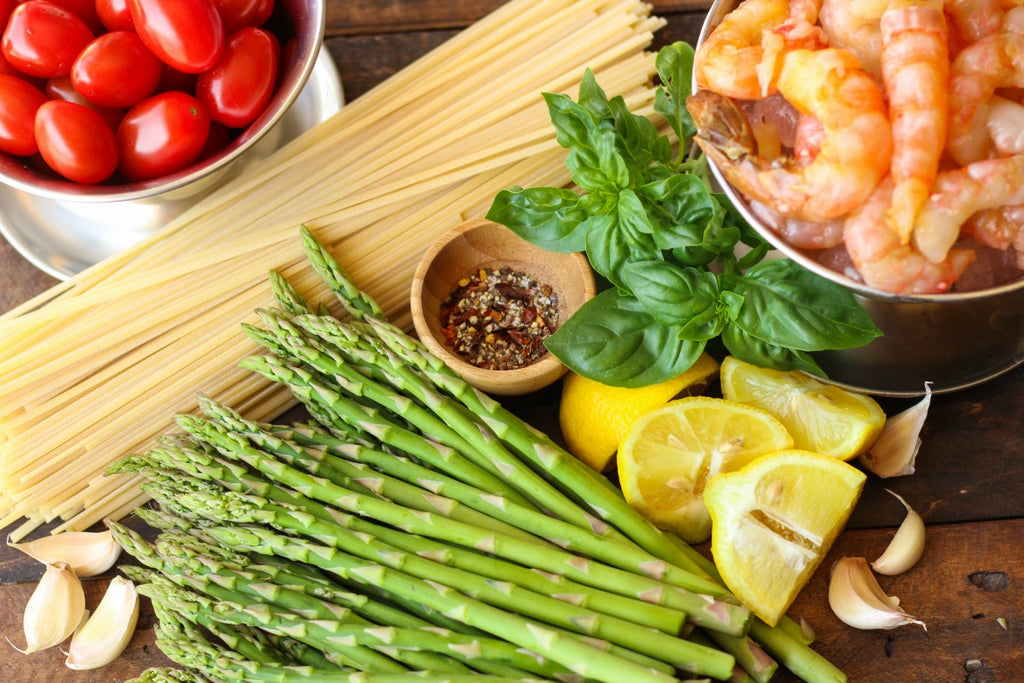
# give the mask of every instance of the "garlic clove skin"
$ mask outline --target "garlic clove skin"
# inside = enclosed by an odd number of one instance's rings
[[[10,547],[18,549],[44,564],[64,562],[80,577],[89,577],[98,575],[110,569],[118,559],[121,549],[114,539],[111,530],[97,532],[64,532],[21,543],[6,543]]]
[[[891,490],[885,489],[899,500],[906,509],[907,513],[899,528],[882,555],[871,564],[872,569],[879,574],[888,575],[898,575],[908,570],[917,563],[923,554],[925,543],[925,525],[921,516],[900,496]]]
[[[916,404],[898,414],[887,419],[880,435],[868,451],[858,459],[869,471],[882,478],[887,478],[914,474],[917,455],[921,445],[920,435],[930,407],[931,397],[930,384],[925,383],[925,396]]]
[[[898,598],[889,596],[880,587],[866,560],[861,557],[843,557],[833,566],[830,579],[828,597],[831,609],[841,621],[854,628],[866,630],[888,630],[909,624],[918,624],[927,630],[923,622],[909,615],[900,607]]]
[[[84,590],[78,577],[65,562],[47,564],[46,570],[36,587],[26,606],[23,618],[23,625],[26,642],[26,647],[22,652],[27,655],[59,644],[70,637],[85,617],[86,609]]]
[[[87,621],[77,630],[72,638],[65,663],[67,667],[76,670],[94,669],[105,665],[117,658],[129,643],[135,630],[139,613],[139,597],[135,586],[129,579],[119,576],[112,579],[101,601]]]

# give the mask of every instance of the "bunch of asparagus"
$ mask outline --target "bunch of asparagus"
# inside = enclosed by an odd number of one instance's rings
[[[244,366],[292,389],[312,418],[308,423],[289,425],[254,423],[223,404],[199,397],[200,414],[175,416],[181,432],[164,436],[154,450],[124,458],[112,469],[143,474],[154,504],[136,513],[160,532],[152,542],[118,523],[108,523],[120,545],[140,563],[123,568],[155,606],[159,647],[184,670],[150,669],[137,681],[453,681],[605,681],[611,683],[665,683],[680,680],[768,681],[781,663],[807,681],[843,681],[846,677],[813,650],[799,628],[787,620],[769,629],[726,592],[708,559],[650,524],[627,505],[613,485],[494,400],[472,388],[415,340],[385,320],[379,306],[359,289],[305,227],[302,241],[310,261],[347,311],[344,321],[307,302],[279,274],[270,274],[279,309],[259,311],[262,326],[246,326],[246,332],[270,353],[242,361]]]

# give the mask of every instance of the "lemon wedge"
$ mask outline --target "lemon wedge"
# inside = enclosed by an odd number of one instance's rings
[[[707,354],[702,354],[690,368],[673,379],[646,387],[628,388],[609,386],[570,372],[564,378],[559,413],[560,428],[569,451],[592,468],[603,472],[610,468],[621,440],[632,423],[641,415],[684,393],[698,393],[706,388],[719,368],[719,363]]]
[[[800,450],[786,450],[760,458],[737,471],[717,476],[708,483],[703,497],[713,520],[712,554],[723,580],[732,593],[766,623],[775,625],[813,574],[847,521],[862,490],[866,477],[860,470],[837,458]]]
[[[618,454],[619,481],[626,501],[659,528],[672,531],[688,542],[697,543],[707,539],[711,530],[711,520],[703,500],[703,492],[708,481],[717,474],[736,470],[758,457],[792,446],[793,440],[781,422],[762,409],[722,399],[698,396],[678,399],[645,414],[634,423],[621,443]]]
[[[801,372],[793,371],[786,372],[759,367],[730,356],[723,359],[720,377],[722,394],[725,398],[761,408],[778,418],[793,436],[796,448],[820,453],[844,460],[850,460],[864,453],[878,437],[886,420],[885,413],[876,401],[870,396],[825,383]]]

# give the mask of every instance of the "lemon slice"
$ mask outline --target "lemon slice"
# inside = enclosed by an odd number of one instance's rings
[[[824,383],[803,373],[795,371],[785,372],[759,367],[729,356],[722,363],[720,379],[723,397],[764,409],[779,419],[793,436],[796,448],[813,451],[845,460],[850,460],[865,452],[877,438],[885,422],[885,413],[876,401],[869,396]]]
[[[620,484],[626,501],[659,528],[673,531],[688,542],[695,543],[708,539],[711,528],[711,520],[703,501],[704,487],[716,474],[736,470],[758,457],[792,446],[792,440],[782,423],[763,410],[718,398],[699,396],[679,399],[647,413],[633,424],[619,448],[618,469]]]
[[[738,471],[720,475],[709,482],[703,497],[713,519],[712,555],[725,583],[732,593],[769,625],[775,625],[810,578],[848,519],[861,492],[866,476],[860,470],[836,458],[801,450],[786,450],[760,458]]]
[[[711,378],[717,373],[720,364],[710,356],[703,353],[690,368],[674,379],[641,388],[625,388],[606,385],[573,373],[568,373],[563,382],[559,416],[561,431],[569,451],[598,472],[609,469],[621,440],[632,423],[642,414],[661,405],[682,393],[698,393],[706,388]]]

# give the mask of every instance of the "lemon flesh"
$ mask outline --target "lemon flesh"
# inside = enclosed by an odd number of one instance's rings
[[[700,396],[679,399],[647,413],[634,422],[619,448],[618,469],[620,484],[626,501],[659,528],[672,531],[688,542],[698,543],[707,539],[711,531],[711,519],[703,501],[704,488],[714,475],[739,469],[756,458],[792,446],[793,440],[782,423],[763,410],[723,399]]]
[[[865,452],[876,440],[884,425],[886,417],[884,411],[872,397],[827,384],[798,371],[785,372],[759,367],[730,356],[723,360],[720,375],[722,395],[727,399],[762,408],[780,420],[793,436],[796,448],[820,453],[844,460],[850,460]]]
[[[636,388],[625,388],[606,385],[570,372],[564,378],[559,411],[560,428],[569,451],[592,468],[603,473],[611,467],[620,442],[632,423],[641,415],[684,393],[700,393],[719,370],[719,363],[707,354],[702,354],[690,368],[675,378],[658,384]]]
[[[861,493],[866,477],[860,470],[834,457],[798,450],[786,450],[763,457],[735,472],[720,475],[709,482],[703,495],[713,521],[712,554],[723,580],[732,593],[768,625],[775,625],[811,577],[847,521]]]

